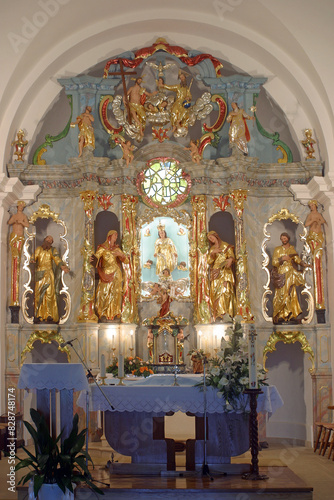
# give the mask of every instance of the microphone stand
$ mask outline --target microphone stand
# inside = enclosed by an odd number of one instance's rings
[[[212,481],[214,480],[212,476],[210,474],[209,468],[207,462],[207,396],[206,392],[207,388],[206,383],[206,366],[207,360],[206,356],[204,356],[203,361],[203,366],[204,388],[204,396],[203,400],[204,406],[204,461],[202,469],[202,476],[206,476],[210,478],[211,482]]]
[[[73,341],[68,341],[67,344],[70,345],[78,357],[81,363],[87,371],[88,377],[93,379],[95,384],[98,388],[108,403],[112,411],[114,408],[108,398],[99,385],[92,374],[90,369],[88,367],[83,358],[78,352],[73,345]],[[88,466],[88,440],[89,418],[89,405],[88,392],[87,390],[86,403],[86,425],[87,429],[86,438],[86,465]]]

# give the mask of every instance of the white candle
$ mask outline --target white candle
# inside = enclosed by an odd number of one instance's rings
[[[123,354],[119,354],[118,361],[118,378],[124,378],[124,356]]]
[[[258,388],[257,381],[257,370],[256,347],[256,334],[255,330],[252,326],[251,328],[248,337],[249,360],[249,385],[250,389],[256,389]]]
[[[101,356],[100,369],[100,373],[101,377],[105,377],[106,375],[105,357],[105,356],[103,353]]]
[[[134,333],[132,329],[130,332],[130,347],[132,350],[133,346],[133,333]]]
[[[199,343],[198,348],[201,349],[202,345],[202,332],[200,331],[199,330],[198,335]]]

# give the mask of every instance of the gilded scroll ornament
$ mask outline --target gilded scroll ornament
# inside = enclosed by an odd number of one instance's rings
[[[309,359],[312,363],[312,367],[308,370],[311,374],[315,372],[315,356],[313,351],[304,333],[300,331],[274,331],[270,336],[264,348],[263,355],[263,367],[267,373],[268,371],[265,366],[267,358],[268,353],[276,351],[276,344],[281,341],[286,344],[292,344],[298,341],[301,345],[302,352],[309,354]]]
[[[50,330],[44,331],[46,330],[39,331],[37,330],[32,333],[29,338],[26,345],[21,354],[21,365],[22,365],[28,353],[32,351],[34,347],[33,345],[35,341],[39,341],[44,344],[47,343],[51,344],[54,341],[59,343],[58,350],[66,353],[69,362],[71,358],[71,354],[69,348],[66,346],[62,347],[60,345],[64,343],[64,339],[58,330]]]

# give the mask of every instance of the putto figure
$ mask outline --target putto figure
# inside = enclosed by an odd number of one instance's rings
[[[45,321],[44,322],[58,323],[59,319],[58,301],[61,279],[61,270],[68,274],[70,270],[65,264],[60,257],[57,250],[52,246],[53,242],[53,236],[46,236],[42,245],[36,248],[33,261],[36,265],[35,280],[36,278],[35,293],[35,322]]]
[[[298,299],[296,286],[305,285],[304,277],[302,272],[298,270],[298,266],[307,267],[307,264],[302,261],[295,249],[290,243],[290,238],[289,234],[284,232],[280,236],[282,245],[275,248],[272,260],[273,269],[271,273],[272,281],[275,288],[275,293],[273,301],[273,322],[276,324],[288,321],[300,322],[299,316],[303,313]]]
[[[216,231],[210,231],[207,235],[210,245],[208,256],[208,263],[210,267],[210,303],[213,322],[223,318],[226,314],[231,317],[235,317],[236,311],[235,282],[235,278],[233,270],[233,265],[235,261],[233,246],[221,240]]]
[[[96,253],[90,258],[93,263],[95,257],[99,278],[99,283],[96,292],[96,299],[95,304],[96,312],[100,322],[112,321],[121,317],[122,297],[122,284],[123,278],[122,267],[122,263],[128,263],[128,259],[116,243],[118,235],[117,231],[112,230],[108,232],[106,241],[102,244],[98,246]]]
[[[239,108],[236,102],[231,103],[232,110],[227,117],[226,121],[230,123],[229,136],[229,141],[231,149],[234,145],[241,151],[246,155],[248,154],[248,148],[247,143],[250,139],[250,135],[246,120],[255,120],[254,115],[253,117],[249,115],[245,112],[243,108]]]

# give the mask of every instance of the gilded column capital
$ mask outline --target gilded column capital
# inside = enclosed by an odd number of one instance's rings
[[[84,209],[87,217],[90,218],[92,217],[93,209],[93,204],[95,199],[97,195],[97,191],[88,190],[80,192],[80,199],[83,201],[84,205]]]

